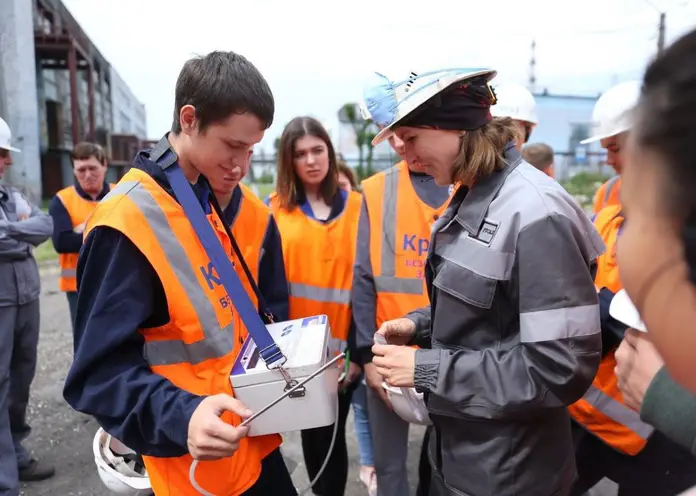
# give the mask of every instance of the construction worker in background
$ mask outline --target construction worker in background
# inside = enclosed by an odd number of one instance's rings
[[[311,117],[296,117],[286,125],[281,136],[277,161],[277,191],[270,196],[270,206],[281,233],[290,297],[289,319],[325,314],[330,324],[332,337],[332,349],[346,352],[345,374],[337,386],[339,390],[338,424],[306,430],[301,432],[303,453],[310,481],[314,480],[325,462],[325,469],[312,488],[314,494],[324,496],[340,496],[344,494],[348,473],[348,457],[345,434],[345,426],[354,390],[358,386],[361,369],[355,349],[355,331],[350,303],[361,197],[359,193],[343,191],[338,185],[338,172],[336,155],[328,133],[319,121]]]
[[[274,116],[274,100],[267,82],[252,63],[234,52],[215,52],[185,62],[175,88],[175,115],[171,131],[152,149],[139,152],[131,169],[95,209],[85,229],[85,240],[78,262],[78,303],[75,324],[75,357],[64,386],[64,397],[74,409],[94,417],[109,434],[142,456],[154,494],[199,495],[188,476],[193,460],[202,460],[195,477],[200,487],[215,495],[297,495],[279,452],[280,435],[246,437],[249,429],[238,424],[252,413],[233,396],[229,376],[246,329],[228,293],[212,270],[210,254],[203,248],[194,225],[174,193],[169,178],[188,180],[212,231],[226,254],[233,250],[222,219],[211,206],[217,204],[204,177],[229,182],[238,181],[251,156],[253,146],[261,141]]]
[[[338,183],[340,188],[348,192],[358,190],[358,185],[356,179],[355,173],[352,168],[345,163],[342,159],[338,159]]]
[[[110,190],[113,185],[107,184],[105,179],[108,166],[106,154],[99,144],[84,142],[75,146],[71,155],[73,162],[73,173],[76,180],[75,184],[60,190],[49,203],[49,213],[53,219],[53,230],[52,241],[59,258],[61,273],[59,281],[59,289],[65,292],[69,305],[71,322],[74,322],[77,299],[77,291],[76,272],[79,252],[83,242],[83,232],[88,218],[99,202]]]
[[[288,311],[289,299],[280,235],[277,225],[269,209],[241,180],[247,173],[251,163],[241,164],[241,177],[213,177],[208,180],[222,210],[224,219],[229,227],[243,257],[242,262],[236,253],[234,257],[235,268],[250,297],[259,310],[262,318],[266,318],[264,310],[270,311],[273,321],[280,322],[288,320]],[[247,266],[262,298],[261,302],[243,268],[243,263]],[[246,337],[239,335],[241,342]]]
[[[544,143],[533,143],[525,146],[522,152],[523,159],[546,174],[550,177],[555,178],[555,168],[554,151],[550,146]]]
[[[40,320],[40,276],[32,250],[46,240],[52,233],[52,219],[34,205],[16,188],[2,184],[0,188],[0,493],[4,496],[17,496],[19,492],[19,481],[40,481],[54,476],[54,468],[39,462],[31,456],[21,443],[29,434],[31,430],[25,419],[31,384],[36,370]],[[11,131],[6,122],[0,118],[0,180],[7,168],[12,165],[12,152],[20,152],[11,143]]]
[[[372,347],[376,330],[386,321],[396,319],[428,304],[424,275],[426,257],[432,223],[442,215],[450,198],[450,187],[438,186],[418,163],[409,163],[402,159],[397,165],[362,181],[363,199],[358,234],[358,246],[366,247],[358,251],[354,273],[352,300],[356,326],[356,339],[368,387],[368,408],[373,437],[377,483],[380,496],[395,496],[410,494],[407,465],[409,424],[394,412],[382,384],[383,380],[372,363]],[[422,446],[418,495],[428,494],[430,482],[426,435]],[[393,134],[388,142],[397,155],[404,157],[404,142]],[[369,99],[370,91],[365,91],[366,102],[361,108],[364,120],[372,119],[368,109],[373,103]]]
[[[532,93],[528,89],[521,85],[513,83],[504,83],[493,87],[498,101],[491,109],[492,117],[508,117],[512,119],[518,129],[519,137],[516,142],[518,150],[521,150],[524,144],[527,143],[534,128],[538,123],[536,107],[536,101]]]
[[[625,144],[625,135],[630,126],[630,111],[635,105],[638,100],[641,82],[637,81],[627,81],[611,88],[601,95],[594,107],[592,118],[592,136],[582,141],[581,144],[587,144],[600,141],[601,147],[607,151],[606,163],[614,169],[616,175],[608,180],[596,191],[593,202],[593,213],[597,214],[603,207],[620,204],[620,195],[622,160],[622,148]]]
[[[596,376],[591,386],[582,398],[569,407],[576,441],[576,463],[578,474],[572,494],[576,496],[582,495],[605,477],[619,484],[619,494],[674,495],[696,484],[696,459],[686,450],[641,420],[639,413],[625,404],[615,374],[616,363],[615,353],[627,328],[609,315],[609,308],[614,295],[622,289],[616,257],[616,246],[626,220],[620,204],[603,207],[595,217],[594,223],[606,246],[606,251],[598,258],[595,280],[599,293],[603,356]],[[597,133],[601,137],[613,164],[622,164],[624,146],[631,128],[628,112],[637,104],[639,94],[637,85],[630,83],[610,90],[604,95],[615,100],[600,99],[596,104],[600,111],[595,113]],[[608,105],[613,101],[621,104],[616,106]],[[627,97],[635,98],[630,105]]]

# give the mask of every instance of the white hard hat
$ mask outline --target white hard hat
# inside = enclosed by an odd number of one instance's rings
[[[610,304],[609,312],[612,317],[623,324],[640,331],[647,332],[647,328],[643,322],[637,310],[625,289],[623,289],[614,295]]]
[[[491,114],[495,117],[508,117],[517,120],[528,122],[537,125],[538,121],[536,109],[536,102],[532,93],[526,88],[518,84],[508,83],[493,87],[497,98],[497,103],[491,107]]]
[[[5,149],[14,152],[22,152],[16,148],[11,146],[11,138],[12,134],[10,129],[7,123],[0,117],[0,149]]]
[[[100,428],[95,435],[93,442],[93,452],[99,476],[106,487],[114,493],[133,496],[144,496],[152,494],[152,488],[144,466],[138,461],[136,453],[127,447],[121,442]]]
[[[377,145],[391,136],[393,127],[416,109],[439,93],[457,83],[483,76],[488,82],[496,76],[496,71],[489,69],[454,68],[456,69],[445,69],[418,74],[413,72],[406,78],[400,81],[392,82],[385,76],[379,73],[375,73],[374,78],[365,88],[363,96],[365,101],[360,110],[364,117],[371,118],[380,130],[371,143]]]
[[[601,95],[593,108],[591,136],[580,144],[585,144],[608,138],[629,130],[632,126],[632,118],[631,111],[637,103],[640,95],[641,81],[629,81],[614,86]]]

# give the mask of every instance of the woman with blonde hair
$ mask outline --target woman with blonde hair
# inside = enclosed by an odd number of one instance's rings
[[[495,96],[488,84],[496,71],[481,69],[450,69],[418,75],[414,73],[396,84],[382,77],[373,86],[370,112],[377,125],[384,128],[373,141],[375,145],[395,133],[405,144],[405,160],[421,164],[438,185],[459,185],[446,211],[433,225],[426,263],[426,282],[431,304],[400,319],[385,322],[378,331],[389,343],[373,345],[373,364],[391,387],[414,387],[422,393],[433,427],[429,449],[432,468],[431,493],[504,496],[568,494],[575,476],[573,445],[567,407],[584,394],[596,373],[601,350],[598,304],[591,267],[604,246],[586,214],[554,180],[522,160],[515,146],[516,131],[512,119],[491,117]]]

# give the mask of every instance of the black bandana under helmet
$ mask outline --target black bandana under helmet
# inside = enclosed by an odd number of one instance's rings
[[[405,126],[414,127],[431,127],[436,129],[470,131],[481,128],[492,119],[490,108],[495,102],[495,95],[487,83],[486,78],[478,78],[452,86],[432,97],[400,122],[397,127]]]

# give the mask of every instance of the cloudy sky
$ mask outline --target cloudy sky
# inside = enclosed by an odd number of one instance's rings
[[[639,77],[657,47],[658,8],[667,12],[667,43],[696,26],[696,0],[448,0],[401,0],[397,1],[353,0],[346,2],[319,0],[122,0],[116,1],[62,0],[92,40],[147,108],[149,138],[157,138],[170,128],[175,81],[183,62],[192,56],[215,50],[234,50],[248,57],[268,79],[276,100],[276,118],[262,145],[268,151],[288,120],[299,115],[314,115],[335,130],[337,110],[346,102],[357,100],[369,72],[377,70],[391,76],[441,66],[487,66],[499,70],[498,81],[528,81],[531,41],[536,40],[537,88],[565,94],[597,94],[616,82]]]

